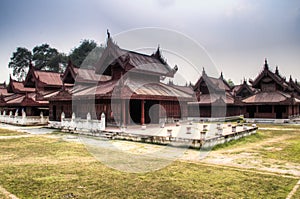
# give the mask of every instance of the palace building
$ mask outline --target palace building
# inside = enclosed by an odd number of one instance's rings
[[[279,119],[284,118],[289,118],[290,116],[299,115],[300,111],[300,86],[290,77],[289,82],[279,74],[278,66],[274,72],[271,71],[266,59],[265,61],[264,67],[260,74],[256,77],[254,81],[251,81],[253,89],[254,87],[258,91],[242,100],[246,109],[245,114],[244,112],[245,117],[254,118],[275,118]]]
[[[168,84],[163,81],[167,78],[172,79],[178,70],[178,66],[170,67],[163,57],[159,46],[153,54],[149,55],[120,48],[108,34],[106,46],[95,65],[90,68],[77,68],[70,60],[64,73],[58,73],[38,70],[31,64],[25,80],[21,82],[14,80],[10,77],[9,83],[0,84],[0,112],[9,112],[18,115],[18,111],[25,111],[27,116],[38,116],[42,112],[53,121],[60,121],[62,112],[68,118],[75,114],[77,118],[86,118],[89,112],[92,119],[100,119],[102,112],[106,117],[107,125],[124,125],[156,123],[172,121],[176,119],[186,120],[187,118],[226,117],[243,115],[247,118],[264,118],[283,119],[300,114],[300,85],[290,77],[288,81],[279,74],[278,66],[272,73],[266,60],[262,70],[257,77],[248,84],[245,78],[242,84],[234,86],[229,85],[221,73],[220,77],[210,77],[203,68],[202,75],[194,85],[181,86],[173,84],[170,79]]]
[[[174,119],[175,118],[185,119],[188,117],[187,106],[187,102],[194,99],[190,88],[181,89],[177,86],[174,86],[160,82],[166,77],[173,78],[178,68],[177,67],[171,68],[164,59],[159,48],[152,55],[148,55],[127,50],[121,48],[113,42],[112,38],[108,36],[106,47],[94,69],[78,69],[69,62],[66,72],[62,75],[64,83],[75,83],[71,89],[64,87],[56,95],[49,98],[50,115],[50,119],[55,120],[60,120],[60,115],[63,111],[68,117],[74,112],[77,117],[85,118],[88,112],[95,119],[99,119],[102,112],[107,116],[108,123],[113,125],[115,123],[124,125],[137,124],[158,123],[162,120]]]
[[[222,72],[219,78],[211,77],[207,75],[204,69],[203,70],[202,75],[193,87],[193,89],[196,95],[197,100],[188,103],[189,116],[194,118],[197,117],[213,117],[225,117],[241,115],[243,112],[243,108],[241,100],[237,96],[232,93],[233,88],[230,87],[230,86],[223,77],[223,73]]]
[[[43,97],[50,94],[61,88],[62,84],[59,73],[50,72],[44,71],[40,71],[35,69],[31,63],[31,65],[27,75],[25,81],[20,82],[12,79],[10,76],[9,85],[3,84],[0,92],[0,109],[2,112],[6,111],[7,115],[9,111],[21,113],[21,110],[25,111],[28,116],[36,116],[43,112],[43,114],[48,115],[49,109],[49,101],[45,100]]]

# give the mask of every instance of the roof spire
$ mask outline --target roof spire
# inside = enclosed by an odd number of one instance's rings
[[[292,82],[293,80],[292,79],[292,75],[290,75],[290,77],[289,81]]]
[[[159,43],[156,51],[155,54],[157,57],[161,57],[160,47]]]
[[[107,28],[107,43],[108,47],[109,45],[113,46],[113,42],[109,31]]]
[[[206,75],[206,73],[204,68],[203,66],[202,75],[202,76]]]
[[[265,62],[264,67],[265,70],[268,70],[268,63],[267,58],[265,58]]]
[[[223,74],[221,70],[220,79],[223,79]]]
[[[278,66],[276,66],[275,74],[278,75],[279,75],[279,73]]]
[[[110,33],[108,28],[107,31],[107,38],[110,39]]]

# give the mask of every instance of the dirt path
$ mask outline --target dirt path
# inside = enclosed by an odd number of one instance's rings
[[[19,199],[19,198],[9,192],[1,186],[0,187],[0,191],[6,198],[15,199]]]
[[[24,135],[18,135],[4,136],[0,136],[0,139],[11,139],[20,138],[33,137],[37,135],[30,134],[26,134]]]

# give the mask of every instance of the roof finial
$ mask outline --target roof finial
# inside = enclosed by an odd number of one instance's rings
[[[162,56],[161,55],[160,48],[160,46],[159,43],[157,49],[155,53],[157,56],[158,57]]]
[[[268,62],[266,57],[265,60],[264,69],[268,69]]]
[[[202,75],[206,75],[205,68],[203,67]]]
[[[289,81],[292,82],[293,80],[292,79],[292,75],[290,75],[290,77]]]
[[[221,70],[220,79],[223,79],[223,74]]]
[[[110,33],[108,28],[107,30],[107,34],[108,40],[110,37]]]
[[[278,66],[276,66],[275,74],[279,75],[279,73]]]

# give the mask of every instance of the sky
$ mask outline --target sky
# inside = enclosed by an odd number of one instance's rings
[[[237,85],[245,78],[254,79],[263,68],[264,61],[266,57],[272,70],[278,65],[280,73],[288,78],[290,74],[295,79],[300,79],[300,0],[188,0],[130,0],[112,0],[106,1],[88,0],[28,0],[24,1],[14,0],[0,0],[0,81],[8,81],[10,72],[8,65],[10,58],[17,47],[25,47],[31,50],[35,46],[45,43],[67,54],[84,39],[94,40],[98,43],[102,43],[107,37],[106,32],[108,28],[112,36],[121,47],[131,47],[127,45],[121,46],[122,41],[118,41],[118,35],[132,30],[153,27],[164,29],[183,35],[199,45],[212,61],[211,65],[207,62],[197,62],[193,63],[196,67],[208,69],[215,67],[219,74],[222,70],[224,78],[233,80]],[[149,34],[144,35],[152,38],[151,47],[156,48],[160,44],[161,49],[171,52],[173,48],[163,42]],[[185,63],[179,61],[178,67],[181,73],[194,73],[185,69]],[[175,64],[177,60],[168,53],[163,54],[168,62]],[[186,51],[190,58],[198,56],[191,49]],[[190,77],[188,81],[195,82],[198,77]],[[176,47],[181,48],[181,44]]]

